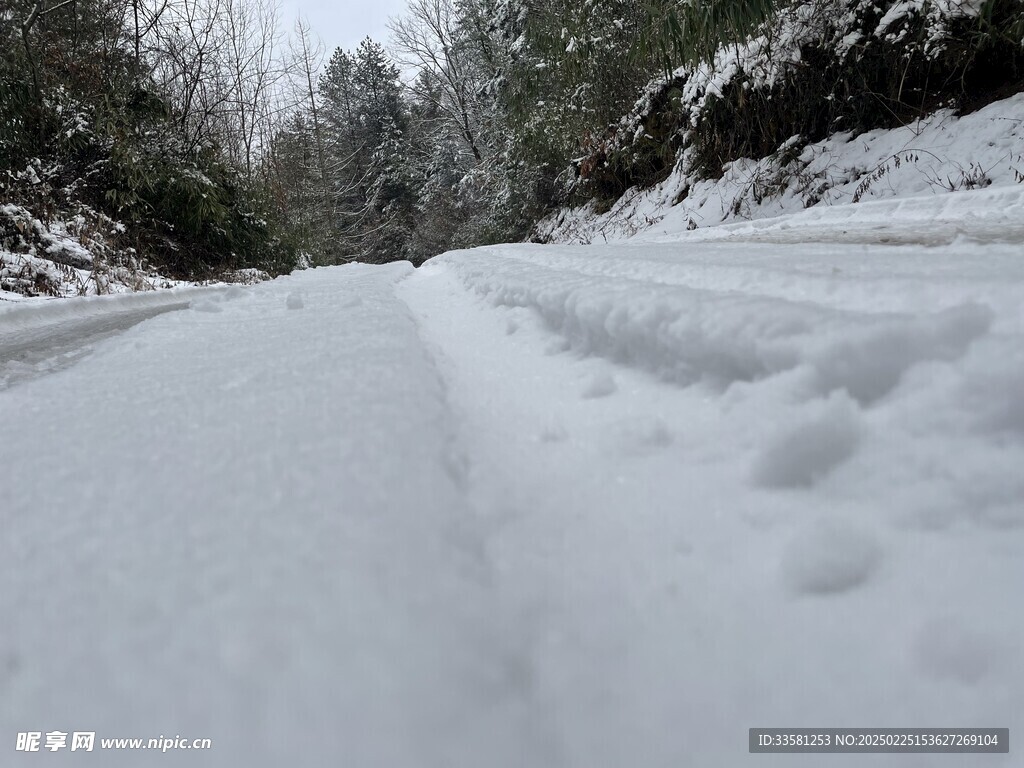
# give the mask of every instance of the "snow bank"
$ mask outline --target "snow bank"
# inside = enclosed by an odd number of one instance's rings
[[[818,215],[823,226],[847,219],[865,226],[942,219],[942,210],[965,212],[958,219],[970,231],[1020,235],[1021,183],[1024,178],[1024,94],[1020,94],[959,118],[946,109],[914,124],[891,130],[876,130],[856,136],[841,133],[802,149],[796,159],[783,163],[775,156],[760,160],[743,160],[730,163],[719,180],[695,180],[679,169],[687,167],[685,155],[670,178],[650,189],[628,191],[607,213],[596,214],[591,206],[558,212],[537,227],[538,237],[554,242],[615,242],[678,234],[809,210],[805,222]],[[861,209],[872,200],[916,200],[898,208],[899,219],[879,220],[879,213],[894,214],[892,208]],[[948,239],[958,234],[947,229],[929,235]],[[992,193],[987,197],[974,196],[979,189]],[[841,228],[831,228],[831,236],[842,236]]]
[[[750,759],[736,735],[757,724],[1003,722],[1021,727],[1024,624],[1012,609],[1024,584],[1024,414],[1024,319],[1021,247],[1007,232],[984,244],[964,239],[932,247],[841,242],[832,225],[821,221],[806,242],[696,241],[598,246],[501,246],[449,254],[430,261],[404,285],[403,294],[423,319],[427,339],[443,351],[469,459],[467,493],[495,531],[487,551],[517,583],[504,585],[503,600],[534,620],[533,680],[562,746],[560,766],[739,766]],[[932,211],[890,203],[891,230],[928,231]],[[958,227],[971,217],[972,193],[949,196],[943,219]],[[871,755],[871,766],[935,766],[935,755]],[[760,756],[767,766],[791,766],[795,758]],[[994,765],[1018,765],[1012,754],[991,757]],[[957,222],[956,201],[969,202]]]
[[[952,243],[958,239],[966,241],[1014,243],[1024,241],[1024,186],[1016,185],[976,190],[966,194],[933,195],[866,202],[850,205],[817,206],[791,214],[742,222],[735,221],[683,233],[670,231],[670,227],[654,228],[633,238],[633,242],[679,242],[681,235],[689,242],[730,240],[783,243],[817,242],[832,243],[922,244],[932,246]]]
[[[971,302],[926,314],[877,314],[837,311],[809,303],[690,288],[676,284],[644,284],[640,290],[627,269],[621,279],[572,273],[543,264],[548,259],[522,259],[527,250],[508,251],[498,248],[456,261],[468,287],[500,306],[528,308],[537,312],[549,328],[564,337],[569,348],[583,354],[594,354],[649,371],[677,384],[707,383],[723,389],[737,382],[752,382],[799,369],[820,395],[843,389],[863,404],[888,395],[909,368],[927,361],[956,359],[991,328],[992,310]],[[600,254],[587,251],[587,257],[600,261]]]
[[[1008,452],[1007,434],[1020,435],[1022,397],[1012,383],[1024,373],[1019,341],[1024,314],[1019,297],[1024,274],[1019,245],[962,244],[939,251],[897,246],[865,253],[860,246],[789,246],[784,256],[773,245],[710,243],[685,247],[685,242],[672,245],[570,248],[500,246],[446,255],[432,262],[452,272],[466,289],[505,312],[524,312],[561,341],[552,351],[604,359],[727,399],[758,392],[800,409],[778,433],[768,434],[749,474],[758,487],[799,489],[812,486],[855,457],[887,475],[886,454],[868,427],[871,422],[916,443],[918,426],[903,422],[922,418],[936,430],[936,442],[925,441],[922,455],[935,456],[936,445],[964,439],[970,460],[948,471],[941,481],[926,472],[918,480],[931,486],[945,485],[969,515],[990,515],[1010,526],[1024,525],[1024,488],[1007,463],[1021,445]],[[622,387],[599,375],[582,388],[584,398],[612,397]],[[983,469],[984,480],[968,483],[965,476]],[[953,434],[944,434],[951,419],[959,424]]]
[[[64,219],[56,216],[45,222],[22,206],[0,203],[0,300],[18,301],[28,297],[65,297],[113,294],[173,287],[187,284],[163,277],[143,264],[133,249],[118,248],[113,244],[124,230],[124,225],[86,207],[76,214],[64,213]],[[58,194],[50,190],[55,201]],[[31,165],[26,170],[36,173]],[[35,194],[46,196],[40,189]]]

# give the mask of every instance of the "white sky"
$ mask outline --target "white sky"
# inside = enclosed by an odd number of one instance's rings
[[[400,15],[406,7],[406,0],[281,0],[281,17],[283,26],[290,30],[294,25],[296,18],[300,15],[310,23],[313,33],[323,41],[327,57],[339,46],[347,50],[354,50],[365,36],[369,36],[382,45],[387,45],[389,36],[387,25],[389,17]]]

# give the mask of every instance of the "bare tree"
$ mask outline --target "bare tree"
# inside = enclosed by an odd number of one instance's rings
[[[327,185],[327,172],[324,143],[323,129],[320,118],[316,90],[316,82],[323,64],[325,49],[322,42],[312,36],[309,23],[300,18],[296,23],[292,46],[295,63],[294,71],[299,80],[303,98],[312,120],[313,133],[316,146],[319,175],[324,185]]]
[[[454,0],[411,0],[406,15],[391,21],[392,44],[399,62],[408,67],[430,73],[433,77],[417,78],[410,87],[419,99],[427,102],[446,118],[452,129],[463,141],[477,163],[483,161],[483,153],[479,138],[482,110],[477,97],[481,90],[476,65],[460,29],[460,14]],[[438,83],[438,88],[423,87],[428,83]]]
[[[227,38],[227,73],[230,79],[231,96],[228,101],[235,122],[236,140],[231,149],[240,154],[239,163],[251,178],[259,148],[258,140],[267,135],[266,122],[272,118],[276,106],[271,103],[274,88],[286,74],[276,58],[280,40],[277,8],[271,0],[224,0],[225,8],[224,19]]]
[[[157,73],[166,91],[174,96],[178,120],[191,150],[210,137],[218,113],[223,112],[229,95],[225,89],[214,85],[217,70],[221,68],[226,44],[221,31],[222,10],[220,0],[175,0],[169,10],[167,24],[158,29],[158,46],[161,52]]]
[[[284,83],[290,71],[284,55],[277,8],[273,0],[158,0],[166,4],[161,12],[163,20],[150,31],[154,40],[150,53],[154,63],[153,74],[173,100],[176,116],[192,149],[210,141],[220,143],[235,164],[251,178],[258,172],[260,157],[288,105],[284,97]]]

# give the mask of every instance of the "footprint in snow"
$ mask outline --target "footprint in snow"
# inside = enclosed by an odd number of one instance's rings
[[[867,531],[841,520],[823,520],[806,528],[795,536],[784,549],[781,567],[783,580],[794,593],[806,595],[826,595],[846,592],[864,583],[878,567],[882,559],[882,550],[876,537]]]
[[[754,464],[752,475],[755,484],[769,488],[807,488],[812,486],[853,455],[860,439],[860,417],[847,399],[834,399],[831,403],[796,426],[788,429],[771,440]]]
[[[593,376],[582,391],[582,397],[585,399],[597,399],[607,397],[613,394],[617,391],[617,386],[613,377],[606,373],[601,373]]]

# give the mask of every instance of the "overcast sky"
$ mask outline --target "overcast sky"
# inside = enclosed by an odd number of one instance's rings
[[[289,29],[293,28],[296,18],[300,15],[309,21],[313,32],[323,41],[328,55],[339,46],[347,50],[354,50],[366,35],[386,46],[388,41],[387,24],[389,17],[400,15],[406,7],[406,0],[282,0],[281,15],[283,25]]]

